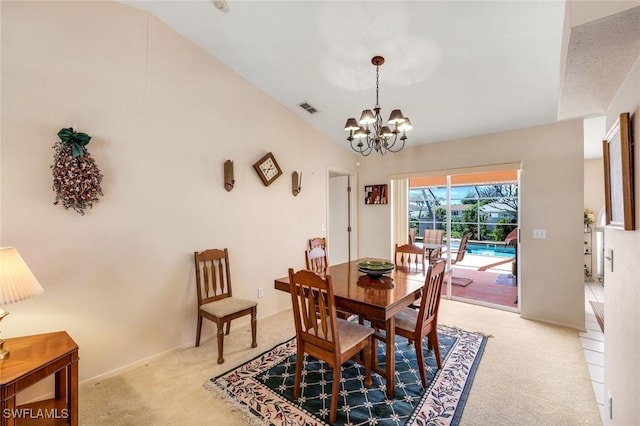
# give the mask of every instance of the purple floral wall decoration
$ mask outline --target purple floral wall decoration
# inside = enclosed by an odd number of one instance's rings
[[[92,137],[84,133],[79,133],[73,128],[63,128],[57,133],[60,140],[54,144],[54,163],[51,167],[53,172],[53,189],[56,195],[54,204],[62,203],[65,209],[73,208],[77,213],[84,215],[85,209],[93,207],[93,203],[99,201],[98,196],[104,196],[100,185],[103,177],[94,160],[91,156],[86,147]]]

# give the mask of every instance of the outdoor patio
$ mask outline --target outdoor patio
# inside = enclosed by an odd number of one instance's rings
[[[504,306],[511,308],[517,308],[518,287],[516,278],[512,274],[513,258],[509,258],[466,254],[463,260],[452,267],[452,277],[469,279],[473,281],[465,285],[451,285],[451,291],[452,297],[461,298]],[[453,282],[465,281],[457,279]],[[447,290],[443,287],[443,295]]]

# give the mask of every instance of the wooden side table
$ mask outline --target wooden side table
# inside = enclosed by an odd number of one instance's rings
[[[65,331],[6,339],[4,347],[10,350],[10,357],[0,361],[0,426],[26,425],[30,424],[39,425],[78,425],[78,346]],[[16,404],[16,396],[20,391],[53,374],[55,377],[54,398],[18,406]]]

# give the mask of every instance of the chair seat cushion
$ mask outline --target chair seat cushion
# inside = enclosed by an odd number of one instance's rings
[[[370,335],[374,333],[374,329],[370,327],[362,325],[358,323],[351,322],[338,318],[337,321],[338,332],[340,341],[340,348],[342,352],[344,352],[353,347]]]
[[[395,327],[411,332],[415,331],[418,317],[418,310],[410,308],[405,308],[399,312],[395,316]]]
[[[200,307],[201,310],[206,312],[219,318],[250,308],[257,305],[257,302],[250,300],[243,299],[232,297],[229,297],[205,304]]]

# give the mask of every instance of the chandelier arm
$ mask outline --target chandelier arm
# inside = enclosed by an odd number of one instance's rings
[[[362,147],[354,146],[353,139],[350,142],[351,147],[355,152],[359,153],[364,156],[368,156],[371,152],[371,147],[369,143],[367,141],[367,148],[365,149]]]
[[[401,144],[397,149],[393,149],[394,146],[396,142],[395,138],[394,141],[387,149],[391,152],[397,152],[403,149],[405,145],[406,139],[406,137],[402,137],[400,138]],[[397,134],[396,137],[397,139]]]

